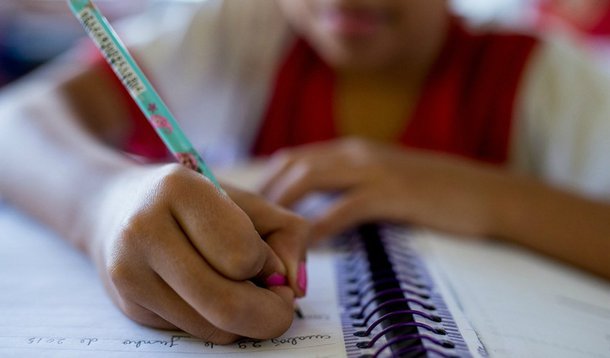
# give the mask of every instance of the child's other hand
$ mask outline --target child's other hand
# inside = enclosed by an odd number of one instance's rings
[[[167,165],[162,167],[138,168],[124,173],[99,195],[98,216],[93,220],[94,238],[87,250],[96,263],[106,287],[114,301],[128,317],[144,325],[167,329],[181,329],[193,335],[214,343],[224,344],[232,342],[242,336],[263,339],[279,336],[292,324],[294,299],[304,294],[297,284],[297,268],[304,259],[308,229],[303,220],[254,196],[234,190],[229,191],[241,207],[220,192],[206,179],[194,172],[177,165]],[[258,287],[252,280],[263,284],[271,277],[275,277],[275,285],[282,276],[289,276],[289,283],[268,288]]]
[[[463,159],[424,151],[407,150],[398,146],[376,143],[359,139],[344,139],[318,144],[314,144],[280,152],[273,157],[268,168],[269,174],[262,187],[262,193],[271,200],[283,206],[290,207],[312,192],[326,192],[339,193],[339,199],[324,213],[314,219],[313,236],[318,239],[336,234],[361,223],[380,220],[401,223],[413,223],[462,234],[477,235],[488,235],[493,219],[494,194],[498,189],[502,176],[498,170]]]

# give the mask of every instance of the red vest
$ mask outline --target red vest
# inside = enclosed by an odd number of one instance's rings
[[[423,85],[419,100],[405,130],[398,138],[407,147],[422,148],[456,154],[483,161],[500,164],[506,162],[515,99],[522,74],[531,53],[537,42],[534,38],[522,35],[496,34],[472,34],[463,29],[457,22],[453,22],[444,47]],[[281,148],[332,139],[338,136],[333,116],[333,103],[334,73],[303,40],[297,40],[287,53],[278,71],[272,93],[260,131],[252,151],[253,155],[268,155]],[[105,61],[98,56],[97,61],[115,85],[116,91],[122,93],[133,124],[133,131],[124,148],[129,152],[147,157],[154,160],[164,160],[168,158],[167,150]]]
[[[537,42],[534,38],[522,35],[506,34],[471,34],[456,22],[451,25],[446,43],[423,85],[419,100],[404,131],[399,137],[399,142],[409,147],[421,148],[455,154],[491,163],[502,164],[507,160],[511,124],[515,100],[522,75],[531,53]],[[287,54],[279,70],[270,102],[258,137],[253,150],[253,155],[268,155],[281,148],[337,138],[338,134],[333,116],[334,73],[304,40],[298,40]]]

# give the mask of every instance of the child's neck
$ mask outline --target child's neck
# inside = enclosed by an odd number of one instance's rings
[[[421,88],[430,68],[420,68],[419,70],[409,71],[402,69],[371,73],[363,72],[345,71],[339,72],[335,96],[335,112],[336,124],[342,136],[358,136],[380,141],[394,141],[403,133],[420,96]]]
[[[386,66],[381,70],[339,70],[335,98],[335,115],[336,125],[341,135],[348,136],[358,136],[381,141],[394,141],[404,132],[420,97],[423,85],[433,65],[441,52],[448,29],[448,22],[443,22],[433,36],[414,53],[406,54],[404,58],[393,66]]]

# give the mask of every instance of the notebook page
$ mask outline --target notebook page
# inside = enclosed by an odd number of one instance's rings
[[[465,241],[461,239],[424,232],[419,235],[417,243],[424,259],[439,268],[461,309],[492,357],[610,357],[610,283],[554,262],[522,249],[500,243]]]
[[[345,357],[345,352],[336,296],[336,286],[331,252],[317,251],[309,255],[309,267],[310,284],[308,298],[301,300],[299,304],[305,316],[304,320],[295,319],[293,326],[285,335],[275,340],[260,342],[247,341],[227,346],[212,345],[190,337],[182,332],[159,331],[141,326],[129,320],[111,303],[93,267],[86,258],[60,239],[23,215],[0,203],[0,291],[0,357],[40,356],[49,357],[184,357],[202,354],[221,357],[257,356],[274,357]]]

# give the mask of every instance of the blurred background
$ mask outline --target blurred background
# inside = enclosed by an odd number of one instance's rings
[[[610,63],[610,0],[451,0],[453,8],[459,14],[478,24],[493,22],[509,26],[517,26],[542,32],[560,32],[574,38],[590,51],[605,64]],[[0,87],[20,77],[71,47],[77,39],[83,35],[83,30],[70,13],[64,0],[0,0]],[[112,21],[141,12],[152,6],[172,6],[172,2],[199,1],[203,0],[96,0],[97,4]]]
[[[0,0],[0,86],[8,83],[18,78],[70,48],[84,33],[83,29],[71,13],[65,0]],[[149,0],[97,0],[96,3],[111,21],[137,13],[152,5],[153,1]]]

